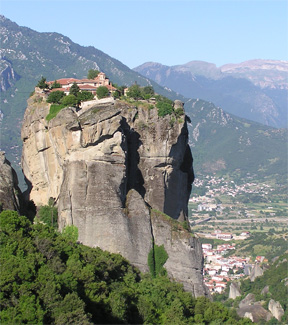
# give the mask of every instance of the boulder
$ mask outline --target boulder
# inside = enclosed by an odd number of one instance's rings
[[[237,312],[238,316],[242,317],[246,317],[250,319],[251,319],[251,321],[255,323],[259,322],[263,320],[265,321],[269,321],[272,317],[272,314],[266,310],[260,305],[256,304],[258,305],[248,305],[237,309]]]
[[[251,271],[250,278],[251,282],[254,282],[256,277],[261,276],[262,276],[264,272],[263,270],[257,262],[252,269]]]
[[[269,310],[275,318],[279,321],[281,321],[281,319],[284,314],[284,310],[280,303],[278,301],[274,301],[272,298],[269,302],[268,307]]]
[[[233,282],[230,284],[229,293],[229,299],[234,299],[239,296],[241,296],[241,293],[239,284],[235,282]]]
[[[255,303],[255,295],[251,293],[249,293],[245,298],[241,300],[239,304],[239,308],[240,308],[252,305]]]

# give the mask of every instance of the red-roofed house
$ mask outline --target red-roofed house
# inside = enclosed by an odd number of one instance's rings
[[[110,93],[111,93],[116,90],[116,88],[112,86],[109,79],[106,77],[105,73],[101,72],[100,72],[96,78],[92,79],[83,79],[67,78],[57,79],[56,82],[60,84],[62,88],[55,88],[50,91],[63,90],[65,94],[69,94],[70,88],[75,82],[77,84],[80,89],[80,91],[89,91],[93,93],[95,95],[98,87],[103,86],[107,87]],[[46,83],[51,86],[54,82],[55,81],[50,81]]]

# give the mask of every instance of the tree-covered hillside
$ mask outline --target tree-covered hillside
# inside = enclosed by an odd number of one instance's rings
[[[75,239],[75,228],[71,227],[62,234],[56,232],[50,227],[41,223],[32,224],[25,216],[19,216],[16,212],[7,210],[2,212],[0,216],[1,233],[1,310],[0,314],[1,324],[117,324],[125,323],[136,324],[190,324],[194,323],[209,324],[250,324],[248,319],[239,319],[220,303],[213,303],[204,297],[195,299],[188,293],[183,291],[181,285],[172,282],[165,276],[152,277],[148,274],[143,275],[119,255],[105,252],[97,248],[90,248],[77,243]]]
[[[196,173],[209,174],[217,173],[222,174],[228,174],[234,177],[234,180],[241,179],[246,179],[248,172],[251,176],[256,175],[257,179],[265,179],[271,177],[278,182],[287,186],[286,176],[287,172],[287,138],[288,134],[287,129],[277,129],[244,119],[227,113],[212,103],[201,100],[194,100],[190,99],[185,105],[186,114],[190,117],[191,122],[188,124],[189,132],[189,141],[194,157],[194,168]]]

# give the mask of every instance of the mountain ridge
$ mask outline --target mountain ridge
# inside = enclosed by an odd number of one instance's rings
[[[214,102],[217,106],[221,106],[227,112],[267,125],[275,127],[287,127],[288,71],[288,61],[264,60],[251,60],[236,64],[228,64],[217,68],[215,64],[203,61],[191,61],[182,65],[171,66],[161,65],[161,63],[149,62],[143,64],[133,69],[155,81],[164,87],[167,87],[181,94],[187,98],[197,98],[208,101]]]

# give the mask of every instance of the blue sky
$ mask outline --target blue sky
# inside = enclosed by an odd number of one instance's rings
[[[98,0],[0,0],[0,13],[20,25],[28,27],[40,32],[57,32],[69,37],[73,41],[81,45],[87,46],[91,45],[122,62],[132,68],[149,61],[158,62],[169,66],[182,64],[195,60],[200,60],[214,63],[218,66],[228,63],[238,63],[251,59],[265,59],[288,60],[288,0],[221,0],[185,0],[148,0],[144,1]]]

